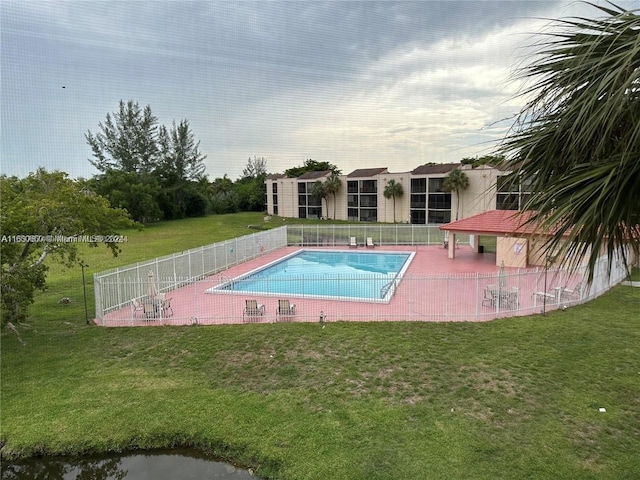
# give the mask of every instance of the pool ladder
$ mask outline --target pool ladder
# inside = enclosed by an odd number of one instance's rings
[[[395,286],[395,282],[396,280],[395,278],[389,282],[382,287],[381,286],[380,294],[380,298],[383,299],[385,298],[391,288]]]

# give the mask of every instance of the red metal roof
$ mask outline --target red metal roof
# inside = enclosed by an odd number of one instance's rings
[[[525,212],[510,210],[492,210],[487,212],[443,225],[439,227],[442,230],[456,232],[463,232],[492,235],[500,236],[513,235],[522,235],[534,233],[535,229],[535,225],[531,224],[524,225],[531,216],[530,212]]]

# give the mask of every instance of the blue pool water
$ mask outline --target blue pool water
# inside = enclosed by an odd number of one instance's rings
[[[335,251],[301,250],[263,267],[231,280],[225,282],[220,286],[207,290],[208,293],[223,293],[236,292],[297,297],[326,298],[374,301],[383,302],[389,301],[414,254],[405,252]]]

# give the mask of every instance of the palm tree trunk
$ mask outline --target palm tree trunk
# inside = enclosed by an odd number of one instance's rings
[[[334,192],[333,196],[334,208],[334,214],[333,218],[335,221],[336,217],[336,195]]]
[[[396,222],[396,215],[395,200],[395,196],[393,196],[393,220],[395,224]]]

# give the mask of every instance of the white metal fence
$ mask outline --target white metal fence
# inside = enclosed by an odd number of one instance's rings
[[[365,281],[360,277],[320,278],[304,277],[295,280],[321,289],[321,282],[330,282],[345,289],[345,295],[332,294],[339,299],[330,301],[315,296],[310,292],[299,296],[274,293],[257,293],[237,292],[232,288],[222,292],[210,293],[215,286],[228,285],[231,279],[224,273],[228,268],[290,245],[312,246],[323,245],[346,246],[350,237],[356,236],[359,242],[371,236],[377,244],[391,244],[394,239],[401,245],[405,242],[410,245],[441,242],[443,237],[431,227],[403,226],[347,226],[322,225],[312,227],[288,226],[251,235],[95,275],[96,317],[99,324],[109,326],[156,324],[219,324],[249,322],[299,321],[319,321],[321,314],[328,321],[479,321],[508,316],[533,314],[573,305],[595,298],[625,278],[627,273],[620,261],[614,261],[610,273],[606,257],[599,259],[593,282],[587,285],[584,269],[573,272],[557,269],[523,269],[500,276],[496,273],[474,273],[433,275],[405,274],[393,289],[373,301],[363,301],[344,298],[351,283]],[[145,310],[144,300],[150,298],[153,291],[163,292],[169,303],[148,306],[151,310]],[[279,315],[277,301],[284,297],[296,305],[294,315]],[[247,314],[245,301],[250,298],[264,306],[261,315]],[[139,300],[142,306],[136,311],[133,299]],[[269,292],[280,291],[274,283]],[[234,281],[237,288],[242,281]]]
[[[287,240],[289,245],[312,246],[347,246],[351,237],[355,237],[358,244],[364,245],[367,238],[371,238],[376,245],[433,245],[441,243],[445,237],[445,232],[439,229],[438,225],[424,225],[402,224],[387,225],[383,224],[349,224],[343,225],[339,224],[319,225],[293,225],[287,226]],[[458,236],[461,243],[465,243],[469,237],[465,235]]]
[[[130,304],[132,299],[144,297],[147,293],[149,281],[148,273],[153,271],[154,281],[160,281],[160,292],[172,291],[206,277],[225,270],[231,267],[287,245],[286,227],[260,232],[198,248],[94,274],[94,282],[96,313],[96,318],[101,319],[108,313]]]

